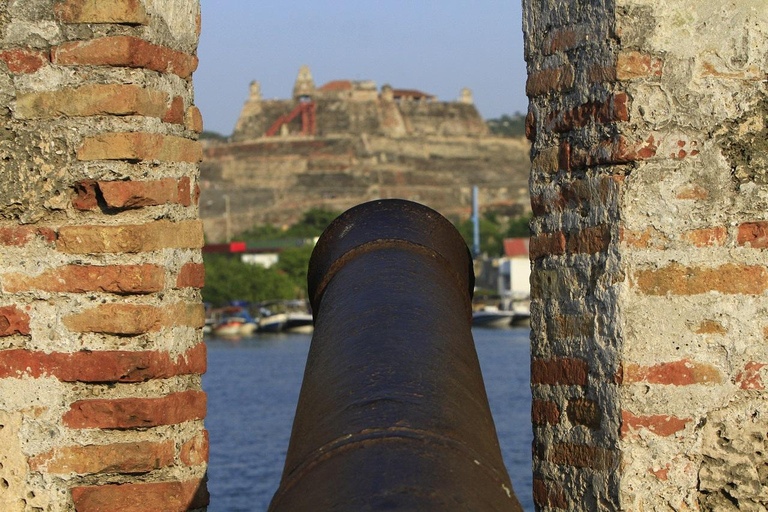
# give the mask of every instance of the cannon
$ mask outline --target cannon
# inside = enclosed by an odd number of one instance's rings
[[[308,289],[315,325],[281,483],[270,504],[270,512],[452,511],[495,512],[522,511],[502,459],[470,328],[474,273],[468,247],[451,223],[428,207],[404,200],[377,200],[352,208],[333,221],[321,236],[311,258],[308,273]]]

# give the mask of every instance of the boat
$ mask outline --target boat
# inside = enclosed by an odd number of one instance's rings
[[[258,332],[265,333],[276,333],[282,331],[287,318],[286,313],[272,313],[270,314],[261,316],[258,323]]]
[[[211,312],[211,317],[214,322],[211,331],[214,336],[247,336],[252,334],[256,331],[258,324],[249,313],[247,307],[240,305],[232,305],[217,309]]]
[[[502,328],[509,327],[515,317],[515,312],[510,310],[503,310],[495,306],[488,305],[474,311],[473,310],[472,323],[473,327]]]
[[[302,312],[290,312],[286,314],[286,320],[283,326],[283,330],[286,332],[301,333],[312,333],[314,328],[313,318],[311,314]]]

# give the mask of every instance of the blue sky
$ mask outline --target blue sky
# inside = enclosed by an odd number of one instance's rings
[[[435,94],[443,101],[457,98],[462,87],[471,87],[477,107],[485,118],[528,109],[524,93],[525,67],[523,58],[520,1],[513,0],[202,0],[203,26],[199,48],[200,65],[194,77],[197,103],[203,114],[206,129],[226,134],[231,132],[248,93],[249,82],[259,80],[265,98],[289,98],[300,65],[309,65],[318,86],[333,79],[374,80],[380,88],[386,82],[397,88],[412,88]]]

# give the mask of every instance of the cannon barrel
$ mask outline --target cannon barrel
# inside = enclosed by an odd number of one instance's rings
[[[470,328],[474,275],[468,247],[454,227],[438,213],[422,205],[402,200],[379,200],[359,205],[341,215],[323,233],[312,255],[308,275],[308,291],[313,310],[315,326],[281,483],[269,507],[271,512],[368,511],[521,511],[502,459]]]

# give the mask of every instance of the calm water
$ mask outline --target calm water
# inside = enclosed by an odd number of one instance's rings
[[[265,512],[270,500],[279,483],[311,335],[273,335],[247,338],[236,342],[211,338],[206,340],[208,347],[208,371],[203,380],[203,387],[207,391],[209,407],[206,425],[210,433],[209,489],[211,494],[210,512]],[[525,510],[533,510],[531,482],[531,442],[529,372],[529,329],[502,330],[476,329],[473,333],[504,458],[516,492]]]

